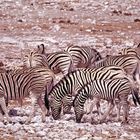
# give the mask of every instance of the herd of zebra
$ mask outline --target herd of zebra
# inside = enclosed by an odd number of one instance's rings
[[[11,70],[0,73],[0,120],[4,122],[4,114],[8,122],[13,122],[9,116],[7,108],[9,100],[17,100],[22,106],[23,99],[26,97],[30,97],[32,107],[30,115],[26,122],[29,123],[34,115],[36,110],[36,104],[38,104],[42,111],[42,121],[44,122],[47,114],[51,114],[54,119],[56,120],[60,118],[62,114],[70,113],[72,105],[73,106],[76,118],[76,122],[80,123],[82,118],[85,113],[88,113],[92,114],[93,106],[96,105],[100,120],[100,122],[104,121],[116,105],[117,109],[117,120],[120,120],[120,111],[123,106],[123,114],[122,123],[128,122],[128,115],[129,109],[128,96],[131,94],[135,105],[140,104],[139,94],[140,80],[140,44],[134,48],[126,48],[122,49],[118,55],[114,56],[107,56],[103,58],[99,52],[95,49],[89,46],[85,46],[69,45],[66,50],[50,53],[46,53],[46,47],[42,44],[37,46],[37,48],[31,51],[23,57],[23,61],[24,67],[20,69]],[[108,109],[102,116],[101,111],[100,103],[101,99],[108,101]],[[91,99],[92,103],[87,112],[84,111],[84,105],[87,99]],[[56,74],[62,73],[63,77],[56,83]],[[42,94],[44,94],[44,102],[42,99]]]

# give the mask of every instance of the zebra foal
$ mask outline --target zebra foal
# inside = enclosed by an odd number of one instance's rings
[[[17,100],[22,101],[25,97],[29,97],[29,95],[31,99],[32,109],[30,115],[27,121],[28,122],[30,122],[32,117],[34,116],[35,110],[35,104],[38,103],[41,108],[42,112],[42,121],[45,121],[45,115],[46,109],[41,98],[41,94],[46,91],[50,92],[48,91],[52,89],[45,89],[49,86],[51,87],[53,83],[54,75],[54,74],[50,69],[42,68],[31,68],[27,69],[20,69],[8,72],[9,73],[1,73],[0,76],[0,105],[2,109],[2,110],[6,116],[7,119],[10,123],[11,119],[8,114],[5,102],[5,100],[6,98],[6,101],[11,100]],[[3,117],[0,118],[3,122]],[[47,109],[49,109],[48,107]],[[2,116],[2,113],[1,115]]]
[[[120,118],[120,110],[121,104],[123,107],[123,117],[122,122],[125,123],[128,121],[128,111],[129,109],[127,99],[129,94],[132,93],[133,98],[139,103],[140,103],[138,96],[138,94],[128,79],[124,78],[116,78],[114,79],[101,79],[95,80],[90,83],[87,84],[79,90],[73,102],[74,109],[76,116],[76,122],[80,123],[82,118],[84,114],[84,105],[85,101],[89,98],[98,98],[106,100],[109,102],[109,107],[107,111],[102,117],[100,120],[101,122],[104,121],[112,109],[113,109],[115,100],[116,98],[120,100],[120,104],[119,102],[117,106],[118,107],[117,116],[118,121]]]

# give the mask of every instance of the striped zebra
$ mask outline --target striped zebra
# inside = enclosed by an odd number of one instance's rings
[[[42,121],[45,121],[45,115],[46,109],[43,103],[41,96],[41,94],[45,92],[45,90],[49,92],[49,90],[51,90],[51,86],[53,86],[54,73],[49,69],[43,68],[39,68],[35,67],[37,68],[22,69],[14,70],[7,73],[1,73],[0,76],[0,94],[0,105],[2,110],[6,116],[7,120],[10,121],[11,121],[11,119],[8,114],[5,102],[6,99],[6,101],[13,100],[18,100],[21,102],[26,97],[30,97],[31,99],[32,109],[29,117],[27,121],[28,122],[30,122],[32,117],[34,116],[35,110],[35,104],[38,103],[41,108],[42,112]],[[3,122],[3,117],[0,118]],[[49,111],[48,105],[47,108]],[[50,89],[48,89],[48,85],[49,87]],[[47,106],[47,103],[46,104]],[[1,115],[2,116],[2,113]]]
[[[133,78],[140,86],[140,60],[137,56],[133,55],[119,55],[115,56],[107,56],[107,57],[103,59],[98,62],[96,62],[94,66],[92,67],[97,68],[104,66],[114,65],[122,67],[126,72],[128,74],[132,76],[130,77],[134,77]]]
[[[37,50],[34,50],[29,53],[29,54],[24,56],[23,61],[24,65],[27,67],[46,66],[44,67],[49,68],[56,74],[61,72],[65,75],[73,69],[72,59],[69,53],[65,51],[61,51],[52,53],[45,53],[45,48],[43,44],[37,46]]]
[[[128,77],[122,68],[121,68],[117,66],[109,66],[107,67],[103,67],[95,69],[79,69],[67,74],[67,75],[60,80],[53,88],[50,92],[48,96],[46,93],[46,101],[44,102],[48,101],[47,99],[49,96],[50,108],[51,106],[52,115],[54,119],[59,119],[60,117],[62,103],[63,105],[63,112],[65,113],[69,112],[72,105],[72,95],[76,95],[76,93],[81,87],[90,82],[96,79],[110,79],[120,77]]]
[[[119,53],[119,55],[125,55],[129,54],[138,56],[140,60],[140,47],[132,48],[128,47],[130,48],[123,48]],[[139,43],[139,45],[140,45],[140,44]]]
[[[69,54],[71,54],[73,61],[73,67],[76,68],[86,68],[90,67],[90,65],[97,61],[98,61],[102,58],[99,52],[95,49],[91,47],[87,46],[81,46],[73,45],[69,45],[66,50]]]
[[[98,98],[106,100],[110,103],[107,112],[105,112],[105,113],[100,120],[100,122],[103,122],[109,114],[112,109],[113,109],[115,100],[116,98],[119,99],[120,103],[118,103],[117,119],[119,120],[120,118],[120,110],[121,104],[123,107],[123,111],[124,113],[122,122],[125,123],[127,122],[128,114],[128,108],[129,110],[127,99],[129,94],[132,93],[133,98],[140,104],[139,98],[138,97],[138,93],[136,90],[127,78],[117,78],[113,79],[104,79],[93,80],[92,82],[87,84],[80,89],[77,94],[73,102],[74,109],[76,116],[76,122],[80,123],[83,115],[84,115],[84,105],[85,101],[89,98],[93,99],[94,98]]]

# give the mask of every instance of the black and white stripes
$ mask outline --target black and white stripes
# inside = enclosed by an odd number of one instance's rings
[[[61,107],[64,97],[68,96],[68,99],[66,104],[64,101],[63,105],[65,104],[63,112],[65,113],[70,110],[71,107],[70,104],[72,105],[70,98],[72,95],[76,95],[76,92],[86,84],[91,82],[92,81],[96,79],[107,79],[119,77],[127,77],[126,72],[125,74],[124,70],[119,67],[115,66],[109,66],[107,67],[103,67],[95,69],[82,69],[76,70],[70,73],[69,73],[56,84],[53,88],[49,94],[49,98],[52,112],[53,118],[56,119],[60,118]]]
[[[66,50],[72,57],[73,63],[74,68],[86,68],[90,67],[90,65],[94,64],[94,62],[98,61],[102,58],[99,52],[95,49],[89,46],[81,46],[73,45],[69,45]]]
[[[108,110],[104,115],[101,120],[101,121],[105,119],[110,112],[112,108],[114,105],[114,101],[117,97],[119,99],[121,103],[119,104],[123,106],[124,115],[123,118],[123,122],[125,122],[127,121],[128,113],[128,104],[127,99],[129,94],[131,93],[134,95],[132,96],[137,96],[136,99],[138,99],[138,93],[133,94],[134,91],[132,90],[135,90],[128,79],[124,78],[116,78],[114,79],[101,79],[95,80],[90,83],[87,84],[79,90],[74,100],[73,104],[76,116],[76,122],[81,122],[81,119],[84,113],[84,105],[85,101],[89,98],[97,98],[104,99],[110,102],[110,106]],[[118,112],[118,118],[119,120],[120,113],[121,112]],[[120,111],[120,105],[118,110],[119,111]],[[140,103],[139,100],[138,102]]]
[[[56,74],[61,72],[62,73],[65,75],[69,72],[73,70],[71,55],[67,52],[66,51],[62,51],[50,53],[45,53],[45,48],[43,44],[42,44],[38,46],[37,50],[32,51],[27,55],[25,55],[23,59],[23,64],[24,62],[25,66],[29,67],[44,66],[47,68],[49,68]]]
[[[42,68],[30,68],[28,69],[24,69],[11,71],[7,73],[1,73],[0,76],[0,104],[2,109],[6,116],[9,122],[11,120],[8,115],[5,103],[5,99],[8,100],[22,100],[26,97],[31,97],[32,105],[32,109],[31,114],[28,121],[30,121],[34,113],[35,108],[35,104],[38,102],[39,103],[43,103],[41,98],[41,94],[45,91],[48,86],[51,88],[53,85],[54,74],[53,73],[50,69]],[[42,116],[43,122],[45,119],[45,109],[43,106],[43,104],[39,104],[42,110]],[[48,89],[48,93],[50,89]]]

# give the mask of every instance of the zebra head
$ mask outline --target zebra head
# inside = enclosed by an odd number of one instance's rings
[[[79,123],[80,123],[82,118],[84,114],[84,106],[75,106],[74,109],[76,117],[76,122]]]
[[[60,119],[61,108],[61,104],[63,103],[61,103],[53,98],[53,96],[52,98],[50,94],[49,99],[49,104],[51,109],[52,117],[53,117],[55,121],[56,120]]]
[[[73,99],[73,104],[74,110],[76,117],[76,122],[79,123],[80,123],[82,118],[84,114],[84,103],[83,105],[79,104],[78,99],[79,101],[79,97],[77,97],[81,94],[77,94],[75,97],[74,101]]]

